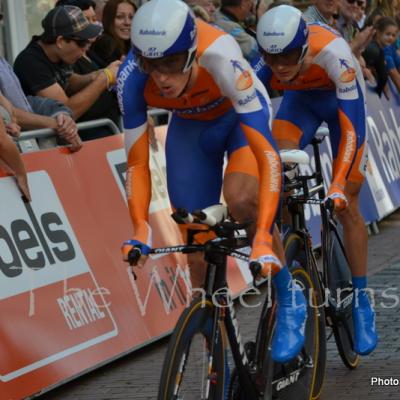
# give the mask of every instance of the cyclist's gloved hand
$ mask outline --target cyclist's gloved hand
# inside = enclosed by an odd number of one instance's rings
[[[334,207],[334,211],[342,211],[347,208],[348,204],[348,201],[344,193],[344,187],[338,184],[333,182],[328,192],[327,196],[325,199],[326,202],[330,198],[333,202]]]
[[[274,273],[279,271],[282,267],[281,262],[272,249],[272,244],[264,241],[263,242],[257,241],[257,235],[253,243],[251,256],[250,257],[250,268],[254,276],[255,275],[259,275],[262,277],[266,277],[274,275]]]
[[[123,257],[123,260],[129,262],[129,265],[142,267],[147,259],[147,257],[150,252],[151,248],[145,244],[139,241],[135,240],[129,240],[124,242],[121,248],[122,253]]]

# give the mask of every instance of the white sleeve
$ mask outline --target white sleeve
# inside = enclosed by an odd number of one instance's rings
[[[336,95],[338,99],[347,100],[354,100],[359,98],[357,83],[360,85],[362,91],[364,87],[364,81],[359,63],[355,58],[348,43],[342,38],[337,38],[331,42],[319,53],[314,61],[323,68],[334,83],[336,87]]]
[[[200,65],[208,70],[219,87],[223,95],[230,99],[237,113],[242,114],[261,110],[263,106],[260,99],[264,99],[266,104],[270,105],[270,100],[264,85],[259,80],[251,67],[244,57],[239,46],[234,39],[229,35],[223,35],[216,40],[213,44],[208,47],[200,59]]]

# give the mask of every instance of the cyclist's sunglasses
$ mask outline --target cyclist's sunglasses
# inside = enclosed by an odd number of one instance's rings
[[[77,44],[78,47],[80,48],[84,48],[90,45],[91,43],[91,41],[87,39],[85,39],[74,37],[64,37],[64,39],[68,41],[72,41]]]
[[[301,48],[297,48],[283,53],[277,54],[273,54],[262,52],[265,63],[270,66],[280,65],[285,66],[293,66],[298,65],[303,57],[304,50]]]
[[[361,0],[348,0],[346,1],[350,4],[354,4],[355,3],[360,7],[365,6],[365,2]]]
[[[182,73],[184,68],[187,61],[187,51],[180,53],[160,58],[155,59],[144,57],[140,55],[136,55],[136,60],[139,67],[144,73],[149,74],[155,71],[164,74],[177,74]]]

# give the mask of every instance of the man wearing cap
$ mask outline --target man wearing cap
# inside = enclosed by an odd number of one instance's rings
[[[37,95],[54,99],[62,102],[72,110],[75,120],[87,111],[104,91],[114,85],[120,62],[116,61],[110,64],[107,68],[85,75],[80,75],[73,72],[72,66],[84,53],[93,41],[100,33],[101,29],[98,25],[90,23],[78,7],[70,6],[61,6],[51,10],[42,21],[44,32],[41,36],[34,36],[29,44],[17,57],[14,64],[14,69],[21,83],[24,92],[28,95]]]

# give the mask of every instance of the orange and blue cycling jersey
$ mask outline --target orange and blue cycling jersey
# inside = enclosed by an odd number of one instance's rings
[[[312,62],[307,70],[288,83],[279,81],[266,66],[260,71],[259,76],[264,83],[274,89],[284,90],[284,95],[274,121],[272,130],[275,140],[295,141],[302,149],[309,143],[322,122],[326,122],[330,131],[330,135],[333,154],[335,160],[333,177],[335,184],[343,188],[348,180],[361,183],[364,179],[366,164],[366,139],[365,84],[358,61],[355,59],[347,42],[333,29],[323,24],[309,24],[309,54],[313,57]]]
[[[199,67],[196,82],[180,97],[172,99],[163,97],[152,78],[137,67],[134,54],[129,54],[119,71],[118,80],[118,98],[123,117],[127,158],[127,193],[129,208],[135,231],[135,238],[151,247],[151,231],[147,222],[151,191],[149,164],[149,151],[147,127],[147,106],[165,109],[173,112],[168,127],[166,143],[167,180],[169,197],[173,207],[184,207],[190,211],[207,207],[220,201],[223,173],[224,155],[228,153],[228,163],[225,173],[240,172],[260,177],[260,210],[258,222],[259,235],[266,235],[269,242],[281,191],[281,173],[279,156],[271,134],[271,106],[267,91],[244,58],[235,40],[229,35],[201,21],[196,21],[198,36],[197,61]]]

